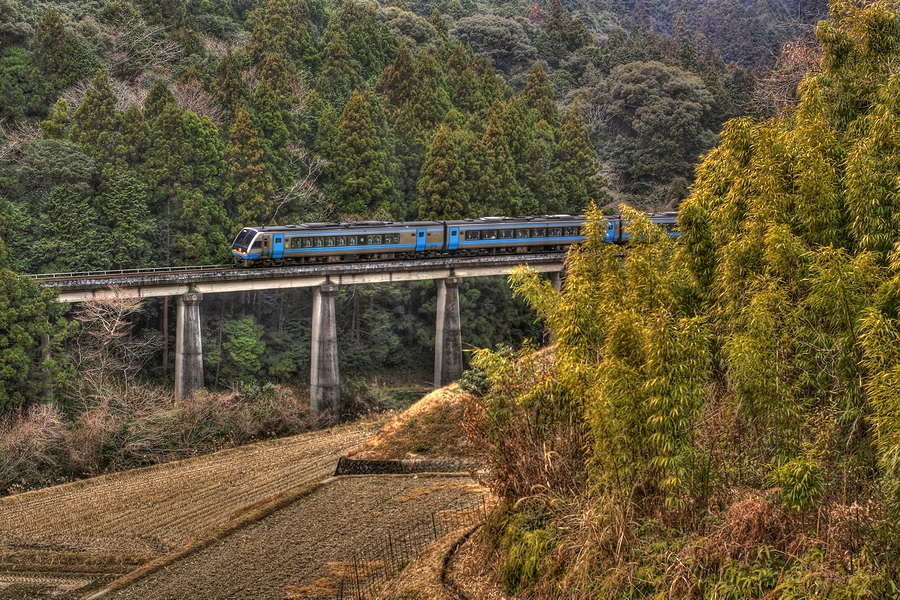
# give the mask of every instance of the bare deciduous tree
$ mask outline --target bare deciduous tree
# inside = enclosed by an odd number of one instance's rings
[[[0,119],[0,160],[16,152],[23,142],[29,141],[37,138],[40,134],[40,127],[34,124],[25,122],[14,122],[8,126],[4,119]]]
[[[755,112],[759,114],[777,117],[798,104],[800,99],[798,89],[800,83],[807,74],[820,71],[822,50],[821,46],[812,34],[807,34],[799,39],[783,44],[779,58],[771,69],[758,79],[751,102]]]
[[[176,83],[170,90],[178,106],[186,110],[189,110],[200,116],[206,116],[211,121],[216,124],[221,124],[224,114],[222,109],[214,103],[210,96],[202,87],[202,83],[196,79]]]
[[[139,372],[161,345],[157,337],[133,337],[131,318],[142,309],[142,299],[123,296],[119,290],[114,290],[114,297],[84,301],[77,308],[75,317],[82,326],[74,344],[74,358],[83,381],[93,393],[101,393],[112,385],[123,385],[127,389],[134,381]]]
[[[138,78],[146,71],[167,72],[168,68],[178,57],[181,51],[178,45],[166,39],[164,35],[165,28],[161,26],[147,25],[137,14],[121,18],[103,28],[112,41],[111,46],[105,57],[111,73],[114,77],[133,80]]]
[[[273,197],[274,209],[273,219],[277,219],[279,212],[292,204],[294,209],[308,216],[313,220],[320,220],[326,218],[331,212],[334,207],[325,202],[324,196],[316,182],[327,164],[324,158],[315,154],[296,143],[291,143],[288,148],[290,158],[289,169],[294,175],[292,183],[288,186],[276,190]]]

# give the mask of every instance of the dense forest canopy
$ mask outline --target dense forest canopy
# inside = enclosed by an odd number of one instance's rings
[[[723,123],[736,115],[777,113],[775,105],[751,101],[762,69],[773,62],[781,43],[805,32],[825,11],[824,1],[802,4],[683,2],[600,2],[578,6],[561,1],[483,4],[457,1],[427,3],[306,0],[76,0],[35,2],[0,0],[0,226],[5,244],[4,265],[16,272],[31,273],[227,263],[230,239],[245,225],[365,218],[401,220],[582,212],[592,203],[610,207],[622,200],[649,208],[673,207],[686,196],[699,157],[713,147]],[[207,377],[214,386],[241,378],[292,381],[306,377],[309,299],[299,292],[214,300],[205,303]],[[341,290],[343,372],[364,372],[387,361],[392,369],[425,365],[435,302],[433,285],[419,284],[389,290]],[[542,334],[525,304],[510,299],[503,281],[465,281],[462,300],[467,343],[488,347]],[[4,337],[11,364],[30,364],[24,375],[36,381],[66,381],[45,372],[54,365],[65,371],[64,335],[53,334],[49,363],[33,337],[21,347]],[[136,322],[141,335],[167,337],[164,305],[150,302]],[[151,364],[160,365],[172,340],[163,339]],[[797,76],[783,78],[789,105]],[[146,368],[147,377],[163,377],[167,368]]]

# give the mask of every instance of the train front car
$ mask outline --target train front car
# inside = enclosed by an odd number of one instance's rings
[[[259,236],[259,230],[252,228],[244,228],[238,234],[232,244],[232,253],[234,264],[244,266],[251,266],[254,260],[259,259],[262,255],[262,242]]]

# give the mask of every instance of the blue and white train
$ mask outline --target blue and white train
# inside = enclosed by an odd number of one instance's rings
[[[344,223],[309,223],[298,225],[247,227],[241,230],[232,244],[232,253],[235,264],[242,266],[275,266],[325,262],[408,259],[441,256],[470,256],[496,254],[553,252],[564,251],[571,245],[584,241],[582,230],[585,220],[582,216],[554,215],[529,217],[486,217],[475,219],[446,221],[394,222],[371,221]],[[619,216],[607,217],[607,243],[626,243],[630,237]],[[675,212],[651,214],[651,220],[663,227],[669,235],[678,236]]]

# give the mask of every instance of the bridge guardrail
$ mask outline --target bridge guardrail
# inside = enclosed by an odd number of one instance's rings
[[[231,269],[234,267],[221,265],[193,265],[191,266],[159,267],[135,269],[125,269],[98,271],[54,273],[28,274],[20,274],[19,277],[26,277],[39,280],[46,279],[74,277],[87,277],[109,275],[119,275],[144,274],[196,271],[209,270],[224,270]]]

